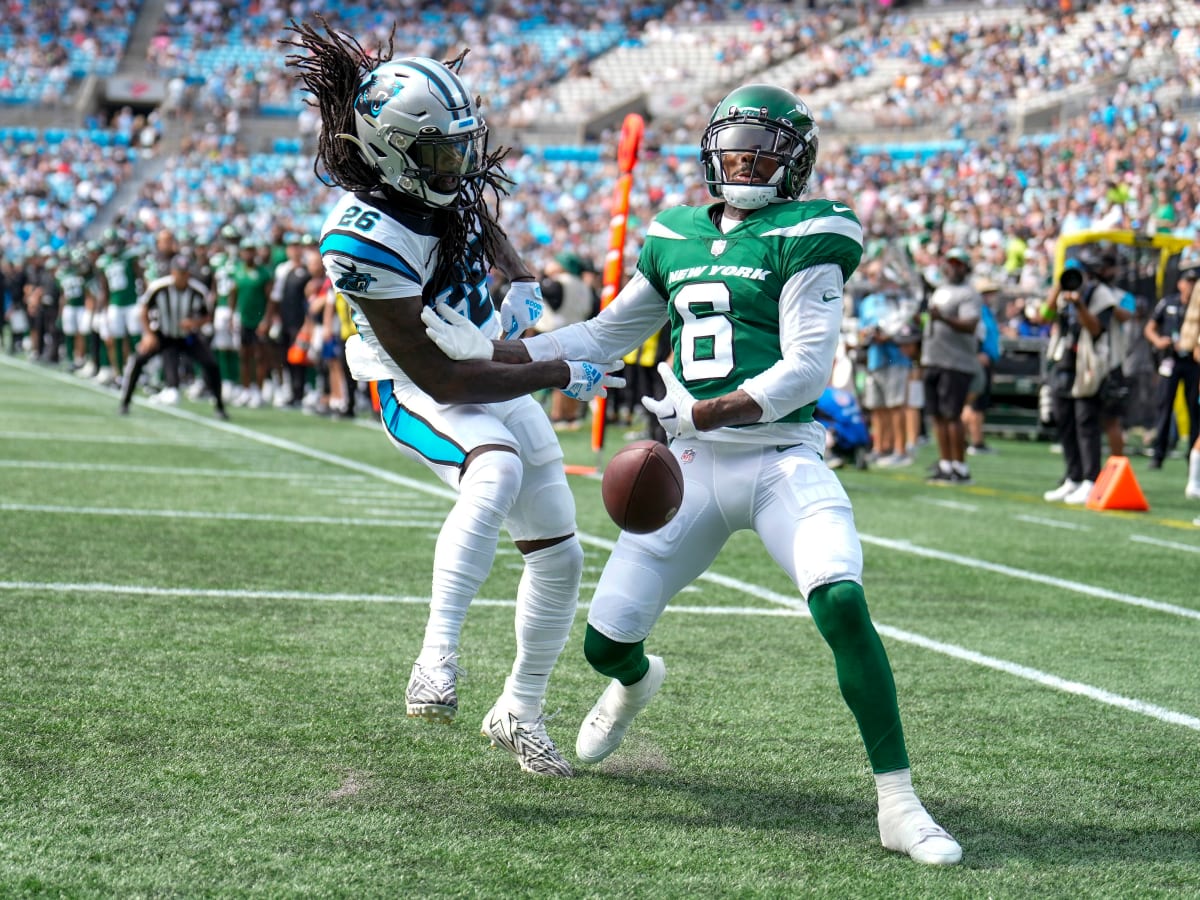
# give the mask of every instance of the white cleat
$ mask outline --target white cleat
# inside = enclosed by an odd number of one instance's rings
[[[614,679],[608,686],[581,725],[576,744],[576,755],[582,763],[599,763],[619,747],[629,726],[638,713],[646,707],[663,684],[666,674],[665,662],[660,657],[648,655],[649,671],[638,683],[627,687]]]
[[[457,677],[462,671],[457,663],[457,655],[453,654],[442,658],[438,666],[424,666],[419,663],[414,663],[405,694],[407,716],[447,724],[454,722],[458,709],[456,689]]]
[[[961,847],[948,832],[935,822],[914,794],[909,802],[891,806],[886,813],[881,810],[878,819],[881,842],[886,849],[906,854],[916,862],[931,865],[953,865],[958,863],[963,855]]]
[[[520,721],[515,714],[497,703],[484,717],[481,727],[481,734],[489,739],[493,748],[499,747],[509,752],[517,761],[523,771],[533,774],[557,777],[572,777],[574,772],[570,764],[560,753],[545,729],[545,716],[539,715],[532,721]]]

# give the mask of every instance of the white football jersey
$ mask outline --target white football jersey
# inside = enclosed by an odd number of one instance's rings
[[[361,340],[348,340],[345,354],[355,379],[364,381],[397,380],[410,381],[403,369],[403,360],[393,359],[379,342],[361,310],[364,303],[393,301],[402,298],[423,297],[427,306],[443,301],[475,323],[490,340],[501,336],[501,326],[487,287],[488,265],[478,251],[457,265],[455,282],[435,293],[426,286],[436,267],[439,236],[434,213],[400,207],[379,194],[348,193],[340,199],[324,222],[319,246],[325,269],[335,289],[343,294],[350,306]],[[475,236],[471,247],[479,251],[479,235]]]

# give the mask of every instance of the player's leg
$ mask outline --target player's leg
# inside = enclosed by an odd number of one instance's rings
[[[666,668],[661,657],[646,655],[643,643],[670,600],[709,567],[734,529],[750,524],[736,522],[733,499],[743,481],[739,461],[747,456],[745,448],[732,450],[713,443],[676,441],[670,448],[677,457],[689,450],[690,461],[682,467],[685,479],[684,500],[678,513],[663,529],[647,534],[622,533],[604,568],[591,605],[585,637],[585,656],[594,669],[612,680],[581,725],[575,753],[582,762],[598,763],[618,748],[635,717],[648,705],[665,680]],[[714,492],[720,484],[722,501],[719,505]],[[727,491],[732,502],[725,503]]]
[[[541,406],[529,397],[494,406],[503,411],[502,420],[518,442],[523,471],[522,486],[505,525],[524,559],[524,568],[518,588],[515,619],[516,657],[502,694],[484,719],[483,732],[514,754],[528,772],[563,775],[572,773],[544,731],[542,712],[549,676],[569,638],[577,605],[584,554],[575,533],[575,503],[563,469],[561,448]]]
[[[409,715],[445,722],[452,721],[457,711],[455,680],[458,670],[458,647],[467,609],[491,569],[501,528],[521,488],[523,471],[516,440],[485,406],[444,407],[411,386],[379,382],[382,420],[390,440],[402,453],[428,466],[444,482],[457,490],[458,496],[439,533],[434,552],[430,611],[421,651],[414,666],[407,697]]]
[[[849,502],[835,475],[814,455],[799,448],[771,462],[775,473],[767,472],[766,500],[756,514],[755,527],[771,557],[788,573],[807,600],[814,623],[833,653],[839,688],[857,723],[876,780],[881,840],[886,848],[907,853],[916,860],[932,864],[953,864],[961,857],[961,848],[929,816],[913,790],[893,675],[883,644],[871,620],[862,586],[862,553]]]
[[[218,418],[228,419],[222,396],[220,370],[209,344],[199,337],[195,337],[184,346],[184,352],[194,360],[201,370],[204,383],[214,398],[214,409]]]

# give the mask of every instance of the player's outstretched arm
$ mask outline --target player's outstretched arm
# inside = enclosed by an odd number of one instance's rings
[[[565,388],[570,383],[572,375],[568,362],[556,360],[517,366],[498,363],[490,359],[451,359],[426,335],[426,325],[421,316],[422,304],[420,297],[386,299],[359,298],[358,304],[381,345],[419,388],[441,403],[482,403],[503,401],[546,388]]]

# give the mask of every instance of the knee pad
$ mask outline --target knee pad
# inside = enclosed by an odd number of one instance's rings
[[[513,541],[542,540],[572,534],[576,529],[574,497],[563,473],[561,462],[557,460],[549,464],[526,467],[521,494],[511,510],[508,529]]]
[[[623,643],[611,640],[588,623],[585,634],[584,649],[585,657],[590,665],[599,673],[618,680],[627,685],[636,683],[645,675],[648,668],[648,661],[645,656],[643,642]]]
[[[573,582],[577,587],[582,576],[584,561],[584,552],[578,538],[572,534],[568,539],[548,547],[524,555],[525,567],[537,579]]]
[[[459,481],[460,498],[465,497],[473,499],[480,507],[506,518],[521,491],[523,476],[522,462],[515,453],[499,450],[483,453],[473,460]]]
[[[810,613],[819,631],[830,645],[842,640],[851,640],[865,631],[873,631],[863,589],[859,584],[847,580],[819,586],[810,593],[808,601]]]

